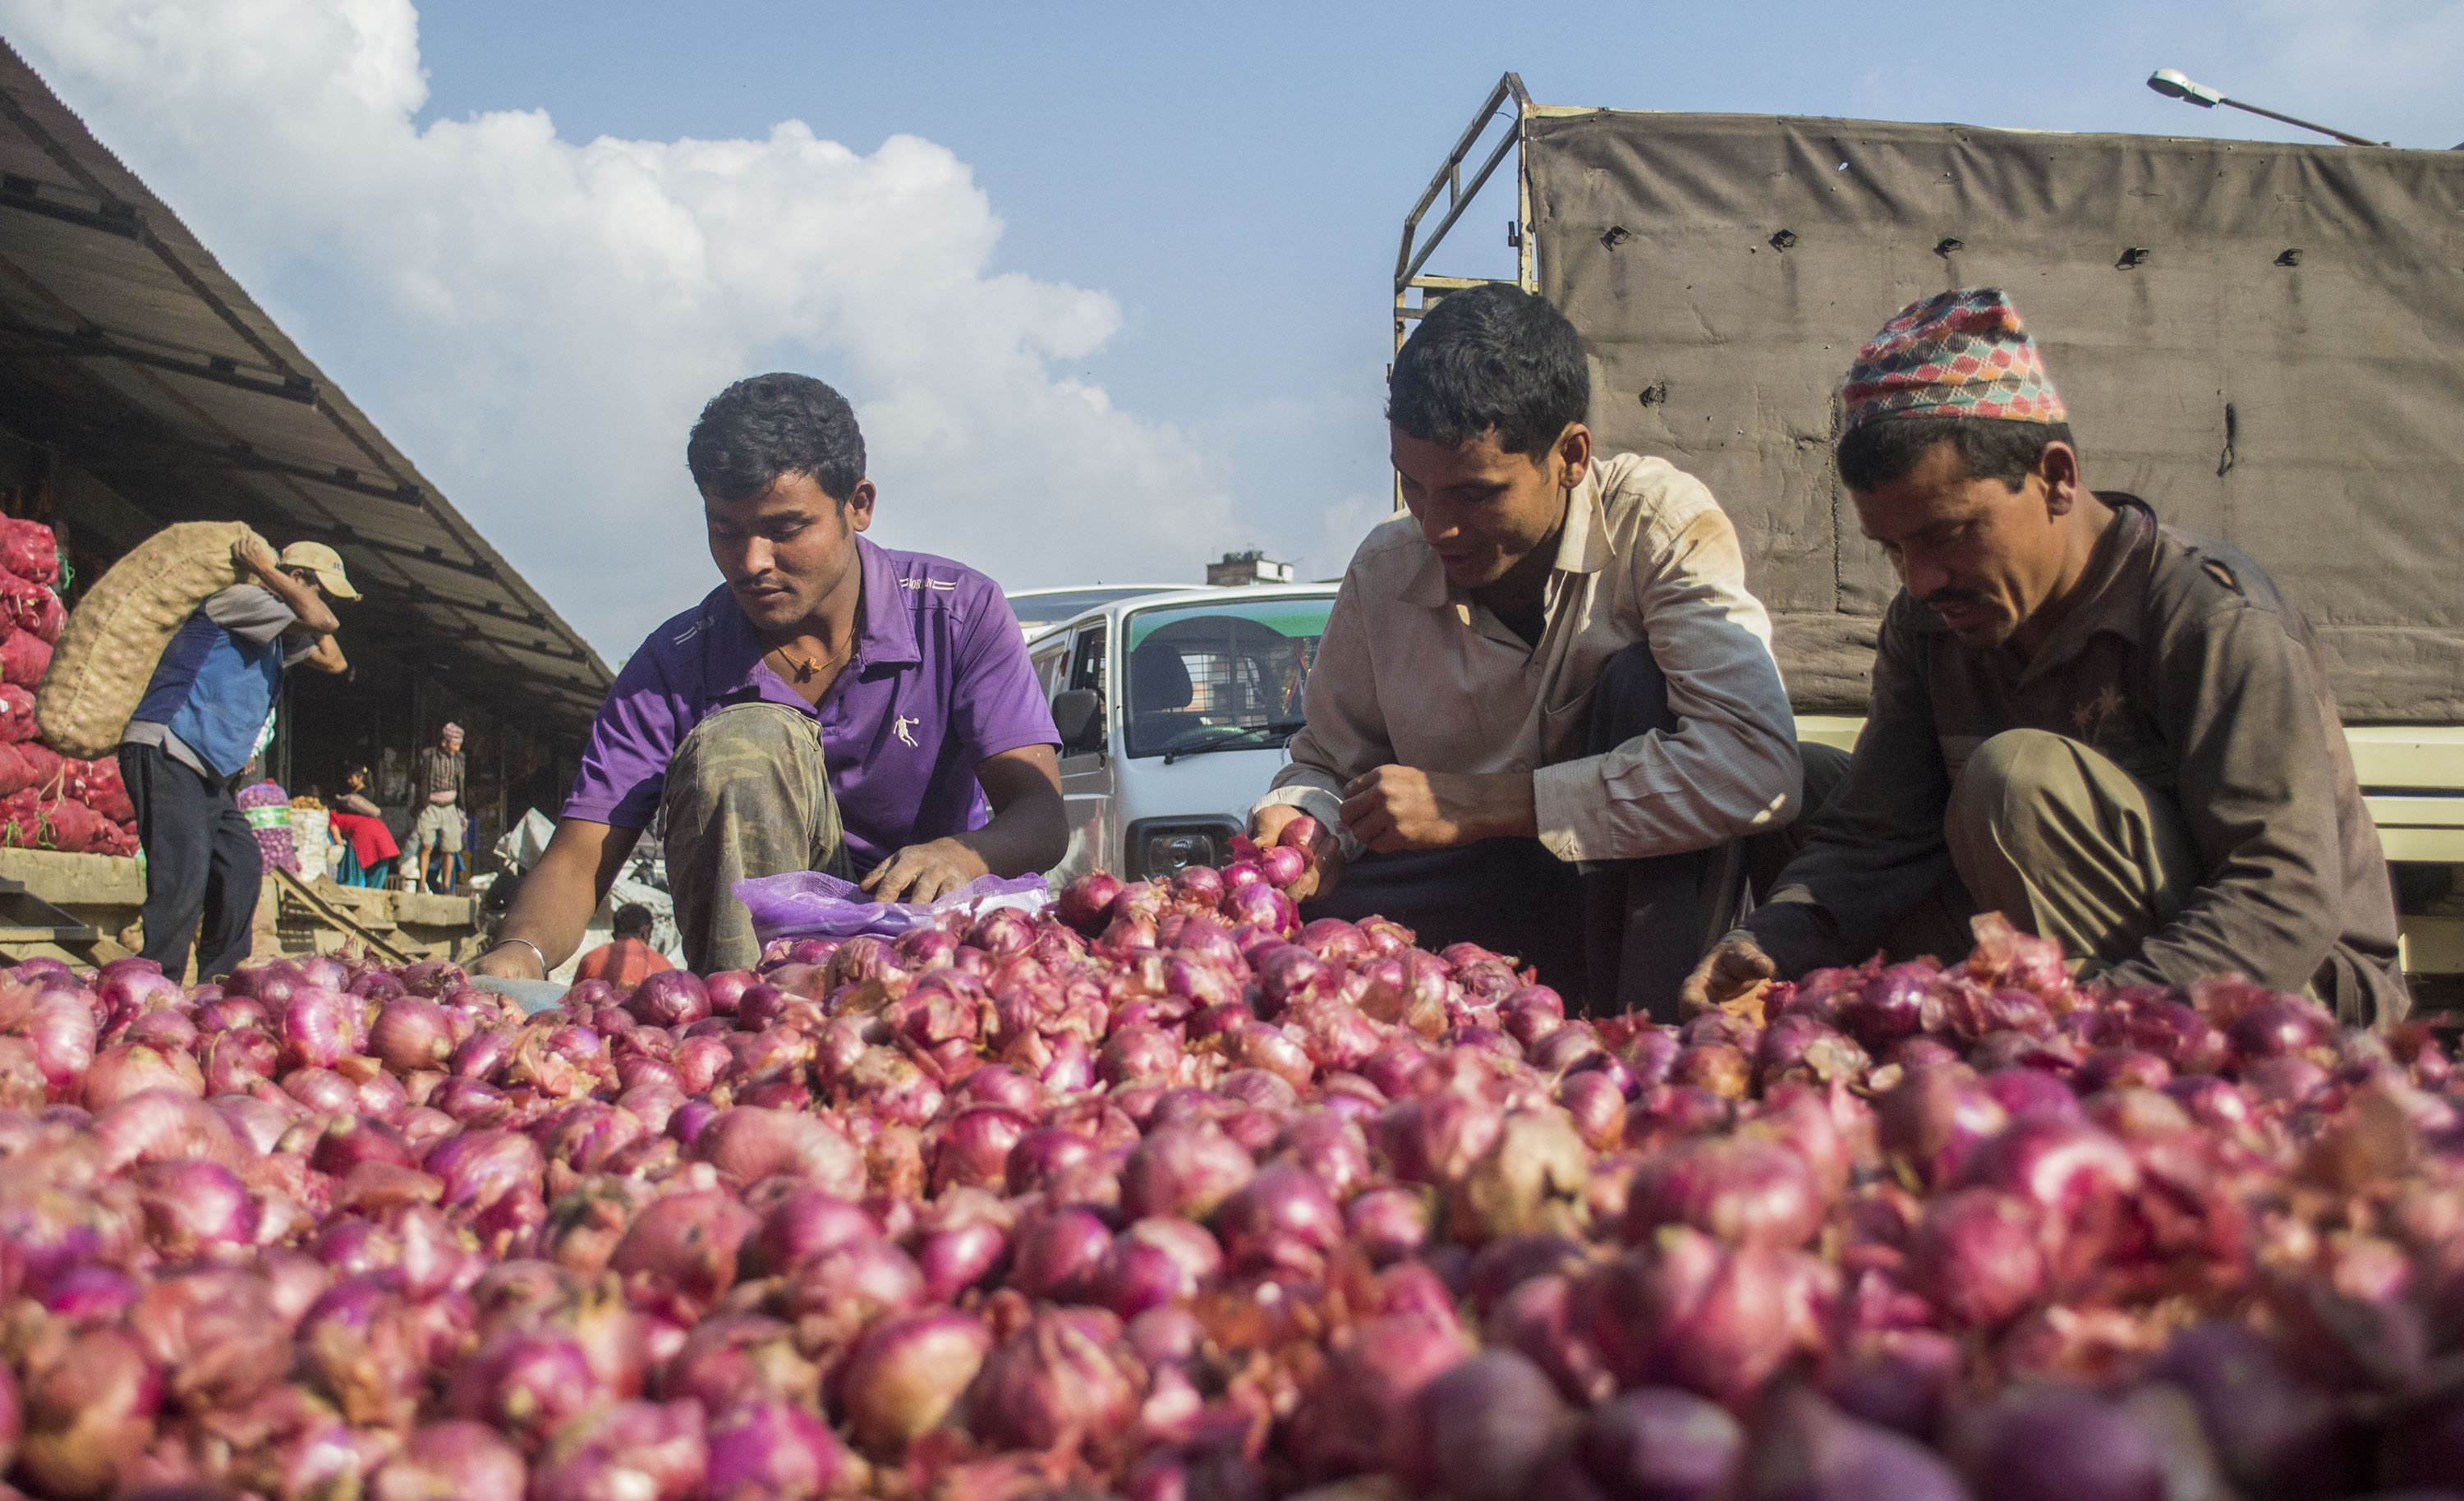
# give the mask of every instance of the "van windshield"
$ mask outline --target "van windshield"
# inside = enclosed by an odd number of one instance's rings
[[[1331,595],[1218,601],[1134,612],[1127,620],[1127,752],[1133,757],[1280,747],[1302,724],[1304,685],[1332,604]]]

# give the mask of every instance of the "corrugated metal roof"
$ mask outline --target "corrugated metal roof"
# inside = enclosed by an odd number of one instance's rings
[[[12,50],[0,43],[0,424],[54,449],[158,520],[245,519],[277,543],[311,537],[336,545],[368,601],[344,618],[355,632],[377,620],[385,648],[454,678],[456,688],[515,716],[574,734],[586,726],[612,679],[602,660],[248,295],[162,201],[102,145]]]

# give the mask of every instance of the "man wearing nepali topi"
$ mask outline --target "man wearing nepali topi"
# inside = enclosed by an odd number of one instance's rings
[[[2176,984],[2233,969],[2277,990],[2309,992],[2352,1027],[2400,1019],[2408,1008],[2391,880],[2354,772],[2321,653],[2303,618],[2258,567],[2231,545],[2165,524],[2145,499],[2088,489],[2064,405],[2016,309],[2001,291],[1971,288],[1915,302],[1883,326],[1848,375],[1837,463],[1865,533],[1883,548],[1903,586],[1881,621],[1867,718],[1851,758],[1809,750],[1803,842],[1769,898],[1688,979],[1688,1007],[1749,1004],[1769,978],[1869,957],[1965,956],[1972,913],[2000,911],[2017,927],[2057,942],[2081,976]]]

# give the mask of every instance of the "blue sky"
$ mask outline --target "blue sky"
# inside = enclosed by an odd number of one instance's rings
[[[2159,99],[2141,80],[2164,64],[2247,98],[2408,146],[2464,141],[2452,82],[2464,59],[2464,3],[2109,5],[1925,12],[1811,5],[895,6],[315,0],[0,0],[0,29],[188,221],[297,337],[611,658],[715,580],[694,553],[693,503],[676,457],[693,406],[728,377],[783,365],[842,382],[864,411],[885,493],[883,539],[959,555],[1016,587],[1146,575],[1191,578],[1211,551],[1249,543],[1330,574],[1383,503],[1387,285],[1400,215],[1502,69],[1514,67],[1544,103],[1969,121],[1989,125],[2282,137],[2282,126]],[[1492,189],[1449,271],[1499,269],[1511,200]]]

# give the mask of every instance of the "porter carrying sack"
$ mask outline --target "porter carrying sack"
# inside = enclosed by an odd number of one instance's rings
[[[70,615],[36,694],[36,719],[45,741],[64,754],[85,760],[107,756],[115,750],[173,635],[207,598],[240,580],[231,548],[252,530],[240,522],[176,523],[148,538],[104,573]]]

